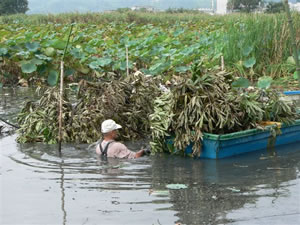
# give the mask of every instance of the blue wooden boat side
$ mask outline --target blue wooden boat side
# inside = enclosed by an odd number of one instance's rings
[[[254,129],[222,135],[217,135],[205,133],[203,140],[202,152],[200,158],[204,158],[217,159],[228,157],[245,153],[259,150],[269,148],[268,144],[271,140],[272,136],[271,129],[276,127],[274,125],[266,127],[264,131],[262,130]],[[280,128],[281,134],[277,134],[274,140],[274,147],[287,144],[298,142],[300,143],[300,120],[296,120],[294,124],[290,125],[284,125]],[[188,154],[192,154],[192,144],[186,148],[185,153]]]
[[[293,91],[284,91],[283,94],[288,95],[300,95],[300,90],[297,90]]]

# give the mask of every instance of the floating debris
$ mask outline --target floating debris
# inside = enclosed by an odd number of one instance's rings
[[[175,190],[182,189],[186,189],[188,186],[184,184],[169,184],[165,186],[169,189]]]

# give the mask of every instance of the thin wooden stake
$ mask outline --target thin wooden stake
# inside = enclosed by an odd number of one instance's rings
[[[61,62],[60,70],[61,68],[60,79],[60,90],[59,107],[59,118],[58,116],[59,124],[59,132],[58,137],[59,151],[59,155],[61,155],[61,150],[62,136],[63,122],[62,124],[63,104],[63,89],[64,71],[64,61],[65,55],[67,51],[68,46],[73,27],[73,25],[72,23],[70,30],[68,38],[64,51]]]
[[[298,78],[298,84],[300,88],[300,67],[298,51],[296,40],[296,33],[294,28],[292,19],[288,2],[288,0],[283,0],[283,2],[285,6],[286,13],[288,18],[288,22],[290,30],[291,35],[291,39],[293,47],[293,54],[296,65],[296,71]]]
[[[128,52],[128,48],[126,45],[126,62],[127,72],[127,76],[129,76],[129,59]]]
[[[224,57],[222,54],[221,59],[221,70],[224,71],[225,70]]]
[[[63,108],[62,110],[63,102],[63,89],[64,67],[64,61],[61,61],[61,65],[60,67],[61,71],[60,76],[60,93],[59,110],[59,153],[61,153],[61,149],[62,135],[62,120]]]

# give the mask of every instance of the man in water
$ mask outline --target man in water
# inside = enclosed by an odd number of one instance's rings
[[[144,155],[145,154],[145,150],[141,150],[137,152],[130,151],[125,145],[119,142],[115,141],[118,135],[117,130],[122,128],[122,126],[118,124],[114,121],[110,119],[104,121],[101,125],[101,131],[103,134],[103,139],[96,147],[96,152],[97,154],[109,157],[118,158],[127,158],[129,159],[138,158]]]

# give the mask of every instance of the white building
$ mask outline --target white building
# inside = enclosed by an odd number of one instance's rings
[[[135,6],[131,7],[131,10],[134,11],[142,10],[143,9],[147,11],[148,12],[152,12],[159,11],[157,9],[151,6]]]
[[[228,0],[218,0],[216,1],[216,5],[215,9],[216,7],[215,13],[218,14],[226,14],[227,12],[227,6]]]
[[[294,10],[300,12],[300,3],[294,3],[296,4],[290,3],[289,3],[291,10]]]
[[[207,8],[200,8],[198,9],[199,11],[211,13],[216,14],[226,14],[227,12],[227,6],[228,0],[210,0],[211,2],[211,7]]]

